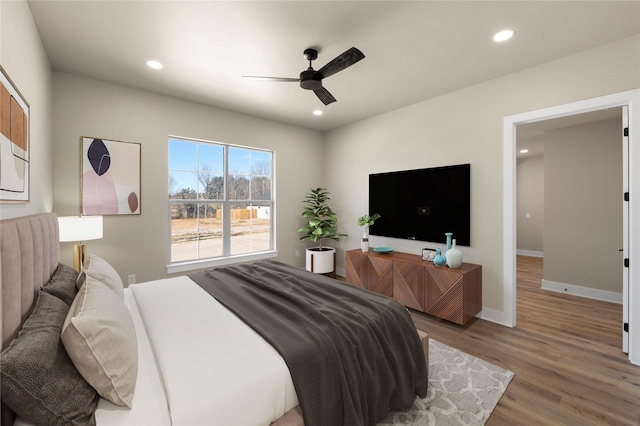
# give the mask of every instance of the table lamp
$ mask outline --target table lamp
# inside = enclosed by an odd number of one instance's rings
[[[85,260],[85,244],[81,243],[84,241],[99,239],[103,237],[103,216],[67,216],[65,217],[58,217],[59,231],[59,236],[60,242],[78,241],[74,246],[73,266],[76,271],[80,272]]]

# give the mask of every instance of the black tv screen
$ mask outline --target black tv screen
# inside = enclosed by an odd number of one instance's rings
[[[379,213],[381,216],[369,230],[372,235],[440,243],[444,243],[446,239],[445,232],[452,232],[457,245],[470,246],[470,163],[450,166],[372,174],[369,175],[369,214]]]

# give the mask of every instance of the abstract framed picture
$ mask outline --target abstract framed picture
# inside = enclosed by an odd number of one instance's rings
[[[30,146],[29,139],[30,135],[29,126],[30,122],[29,105],[18,89],[13,83],[4,69],[0,65],[0,203],[24,203],[29,202],[30,184],[30,177],[29,154]]]
[[[137,143],[117,141],[90,137],[81,137],[81,189],[82,211],[83,215],[135,215],[141,213],[141,187],[140,183],[141,171],[141,145]]]

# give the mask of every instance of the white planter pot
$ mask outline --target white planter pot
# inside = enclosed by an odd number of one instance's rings
[[[306,270],[316,273],[329,273],[334,271],[335,248],[329,247],[323,247],[321,252],[319,247],[314,247],[306,249]]]

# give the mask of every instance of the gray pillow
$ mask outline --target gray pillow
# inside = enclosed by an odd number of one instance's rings
[[[94,414],[99,398],[98,394],[82,377],[67,354],[61,341],[61,331],[69,306],[53,295],[40,290],[34,310],[25,322],[18,336],[0,355],[1,396],[5,404],[21,417],[28,419],[39,425],[95,425],[95,418]]]
[[[59,263],[57,268],[49,282],[42,287],[44,291],[57,297],[70,306],[73,302],[78,290],[76,286],[76,281],[78,276],[78,272],[70,266],[60,263]]]

